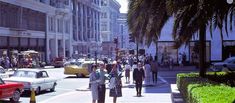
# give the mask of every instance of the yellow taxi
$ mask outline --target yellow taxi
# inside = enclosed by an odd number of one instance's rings
[[[80,64],[78,63],[76,64],[77,63],[72,63],[64,67],[64,74],[71,75],[76,75],[78,77],[84,77],[89,76],[89,74],[88,67],[95,63],[95,61],[85,61]],[[102,63],[102,61],[97,61],[98,64]]]

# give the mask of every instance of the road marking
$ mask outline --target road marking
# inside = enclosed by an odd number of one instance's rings
[[[51,103],[51,101],[54,101],[59,99],[57,98],[62,98],[69,97],[75,95],[79,94],[78,93],[77,91],[73,91],[59,95],[53,97],[48,99],[38,103]],[[86,93],[82,93],[79,95],[88,95]]]
[[[168,84],[168,83],[163,77],[159,76],[157,77],[163,82]]]
[[[75,89],[71,89],[61,88],[56,87],[56,89],[64,90],[69,91],[73,91]]]

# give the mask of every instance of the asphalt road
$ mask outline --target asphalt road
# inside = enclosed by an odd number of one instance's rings
[[[49,76],[53,77],[58,79],[57,85],[55,91],[55,92],[44,91],[40,94],[36,95],[36,102],[41,102],[53,97],[59,95],[69,92],[74,91],[77,89],[75,88],[88,87],[88,83],[87,85],[89,79],[87,78],[76,78],[75,76],[71,75],[64,75],[64,69],[62,68],[54,68],[52,69],[45,69],[48,73]],[[26,93],[28,92],[22,94],[20,99],[20,103],[29,103],[30,99],[30,93]],[[2,100],[0,103],[10,103],[9,100]]]
[[[36,102],[44,102],[48,100],[56,97],[61,96],[64,94],[71,92],[75,92],[77,88],[87,88],[88,86],[89,78],[76,78],[76,76],[70,75],[64,75],[64,69],[62,68],[55,68],[51,69],[44,69],[48,72],[49,76],[53,77],[58,79],[58,80],[55,92],[50,92],[46,91],[38,95],[36,95]],[[192,72],[190,71],[159,71],[158,75],[160,79],[170,84],[175,84],[176,82],[176,74],[179,73]],[[20,103],[29,103],[30,99],[30,93],[24,93],[21,97],[20,99]],[[4,100],[2,102],[6,103],[10,103],[9,100]],[[130,80],[132,80],[131,78]]]

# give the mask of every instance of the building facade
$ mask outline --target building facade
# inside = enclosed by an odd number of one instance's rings
[[[84,55],[90,54],[94,56],[95,52],[100,52],[101,48],[100,35],[100,18],[101,10],[100,6],[101,4],[101,0],[74,0],[73,5],[73,18],[74,22],[73,23],[73,38],[72,42],[73,52],[73,56],[76,57]]]
[[[185,54],[186,56],[186,60],[189,64],[193,62],[194,61],[198,61],[199,57],[199,49],[198,44],[199,36],[196,34],[191,40],[188,45],[184,45],[182,46],[178,49],[173,48],[174,42],[173,43],[172,33],[173,23],[173,19],[170,19],[165,25],[161,32],[161,35],[157,45],[153,43],[152,43],[150,47],[145,47],[146,53],[150,54],[153,56],[157,55],[156,54],[156,51],[157,49],[158,62],[162,62],[164,55],[168,55],[166,56],[173,58],[174,62],[177,63],[180,56],[180,55]],[[221,31],[223,32],[223,40],[222,40],[219,29],[215,29],[212,33],[213,37],[210,36],[210,32],[208,28],[206,34],[206,61],[209,62],[222,61],[229,57],[234,56],[235,56],[235,39],[234,30],[232,31],[228,31],[228,33],[227,35],[225,30]]]
[[[113,45],[114,38],[118,38],[119,32],[119,27],[118,20],[120,13],[119,8],[120,10],[121,5],[115,0],[101,0],[101,11],[102,9],[101,18],[101,42],[104,43],[105,43],[106,46],[108,46],[110,45],[106,45],[108,43],[112,43]],[[103,48],[102,50],[105,51],[105,49],[104,48],[109,48],[108,50],[114,50],[116,49],[112,49],[111,45],[110,47],[104,47]],[[115,52],[113,51],[112,57],[113,56],[115,56]]]
[[[118,35],[119,45],[118,43],[119,47],[120,48],[126,50],[133,48],[131,46],[131,44],[129,40],[129,33],[127,21],[127,14],[125,13],[120,13],[118,20],[119,30]]]
[[[0,54],[1,56],[3,51],[8,51],[8,54],[10,54],[12,50],[16,50],[20,53],[22,51],[31,50],[35,50],[40,52],[41,56],[40,60],[49,63],[53,58],[61,56],[64,57],[68,57],[72,54],[70,49],[70,36],[72,32],[71,26],[72,20],[71,4],[70,0],[12,0],[0,0],[0,41],[1,39],[0,48]]]

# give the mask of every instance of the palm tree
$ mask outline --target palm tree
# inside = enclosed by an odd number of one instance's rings
[[[158,40],[160,36],[161,29],[170,16],[167,15],[167,11],[162,12],[158,12],[162,9],[162,10],[166,10],[165,7],[166,9],[165,1],[163,0],[155,1],[157,0],[129,0],[129,5],[128,18],[129,30],[133,33],[131,33],[132,35],[131,36],[135,38],[137,43],[139,42],[141,43],[145,43],[148,47],[153,41],[156,45],[156,56],[158,51],[157,49],[158,41]]]
[[[170,0],[166,1],[162,0],[130,0],[129,4],[128,19],[129,26],[131,27],[130,30],[132,32],[138,31],[142,31],[141,36],[147,38],[151,38],[158,39],[160,35],[160,32],[166,22],[169,18],[169,17],[173,16],[175,20],[174,21],[173,30],[172,34],[175,41],[175,47],[178,48],[185,43],[187,44],[197,32],[199,33],[200,51],[199,55],[200,61],[199,65],[200,71],[200,76],[205,76],[206,71],[205,64],[205,49],[206,31],[208,27],[211,32],[212,37],[212,30],[218,28],[220,29],[221,33],[221,37],[223,38],[222,32],[224,28],[227,34],[228,20],[230,23],[230,29],[232,29],[232,23],[234,15],[234,4],[227,4],[225,0]],[[148,43],[153,41],[153,39],[146,39]],[[132,12],[137,12],[145,14],[145,15],[138,15],[138,13],[134,13]],[[142,16],[146,17],[143,19],[136,19],[134,18],[144,17]],[[142,28],[135,28],[141,25],[138,24],[142,24]],[[147,8],[140,5],[146,5],[148,4]],[[142,7],[142,10],[137,8]],[[150,7],[148,3],[151,3]],[[137,14],[133,16],[132,14]],[[145,22],[146,24],[141,23]],[[135,21],[135,23],[132,22]]]

